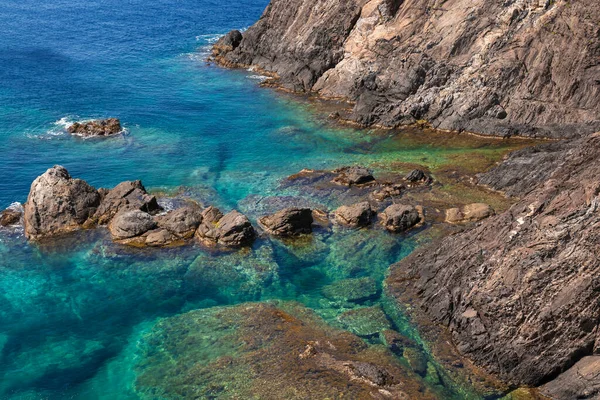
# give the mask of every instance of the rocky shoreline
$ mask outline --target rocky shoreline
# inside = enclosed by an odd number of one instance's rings
[[[600,69],[597,61],[600,54],[600,6],[594,1],[520,1],[501,4],[485,0],[444,3],[408,2],[385,0],[339,2],[319,0],[308,5],[306,1],[273,0],[257,23],[245,32],[232,31],[214,45],[212,60],[225,67],[258,69],[271,76],[270,83],[284,89],[347,102],[351,107],[331,117],[368,126],[398,127],[411,124],[428,125],[438,129],[507,137],[514,135],[565,140],[516,151],[492,170],[477,176],[477,183],[515,199],[512,208],[497,215],[487,204],[474,204],[446,210],[445,221],[451,224],[484,220],[420,250],[391,267],[387,290],[423,330],[452,340],[459,352],[513,387],[538,386],[542,394],[554,399],[595,398],[600,392],[598,353],[600,329],[599,296],[595,276],[600,266],[596,256],[599,192],[595,178],[600,161],[598,134],[600,130]],[[367,203],[336,211],[336,221],[356,225],[368,224],[372,213]],[[400,193],[402,188],[386,187],[372,196]]]

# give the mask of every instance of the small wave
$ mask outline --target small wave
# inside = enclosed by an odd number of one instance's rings
[[[7,208],[7,210],[15,211],[18,212],[23,213],[24,209],[22,204],[18,202],[12,202]]]
[[[263,82],[269,79],[269,77],[262,75],[248,75],[247,77],[248,79],[257,80],[261,82]]]

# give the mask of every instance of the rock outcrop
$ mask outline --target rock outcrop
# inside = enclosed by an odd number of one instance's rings
[[[93,215],[100,204],[100,195],[96,189],[80,179],[73,179],[65,168],[61,166],[54,166],[32,182],[29,195],[24,208],[24,216],[25,234],[28,239],[38,239],[49,236],[80,229],[89,217]]]
[[[114,117],[102,120],[96,120],[81,122],[76,122],[67,127],[68,132],[75,135],[84,137],[107,136],[115,135],[123,131],[120,121]]]
[[[289,237],[312,233],[312,227],[313,219],[312,210],[305,208],[288,208],[271,215],[262,217],[259,219],[259,223],[264,230],[271,235],[283,237]]]
[[[599,333],[600,313],[600,263],[597,256],[598,240],[600,236],[600,135],[596,134],[567,144],[562,152],[552,146],[517,154],[513,160],[523,160],[528,156],[547,161],[539,166],[547,178],[530,188],[522,187],[518,182],[491,179],[491,182],[503,183],[522,199],[506,212],[487,219],[470,230],[450,236],[431,246],[417,251],[393,267],[388,282],[390,292],[403,301],[412,303],[415,311],[448,328],[459,351],[490,372],[515,385],[539,385],[552,379],[585,357],[596,353],[600,347]],[[523,162],[521,167],[525,177],[529,166]],[[497,171],[481,177],[498,176]]]
[[[427,120],[434,128],[471,131],[487,134],[562,137],[571,137],[600,130],[600,28],[600,4],[595,0],[568,1],[528,0],[501,2],[490,0],[455,0],[433,3],[427,0],[400,1],[380,0],[318,0],[310,1],[272,0],[259,21],[245,32],[239,45],[219,46],[216,60],[223,65],[243,67],[254,66],[272,73],[283,87],[297,91],[314,92],[328,98],[346,98],[354,103],[353,111],[340,117],[366,125],[398,126]],[[221,43],[234,43],[231,37]]]

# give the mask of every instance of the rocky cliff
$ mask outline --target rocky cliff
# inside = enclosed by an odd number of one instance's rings
[[[600,133],[565,144],[560,148],[553,144],[512,154],[506,162],[480,178],[492,187],[520,195],[522,199],[507,211],[480,223],[474,228],[448,237],[431,247],[419,250],[392,267],[388,283],[390,292],[404,303],[413,303],[415,313],[423,313],[450,331],[458,350],[489,371],[516,385],[538,385],[551,380],[586,356],[597,354],[600,348],[600,261],[597,256],[600,232]],[[575,371],[561,378],[572,381],[579,376]],[[533,163],[539,164],[538,171],[531,173]],[[553,398],[588,398],[557,395]],[[521,185],[518,175],[528,184]],[[596,384],[594,394],[600,393]]]
[[[259,21],[241,36],[237,34],[217,44],[214,53],[217,62],[230,67],[252,66],[273,73],[283,87],[297,91],[314,92],[324,97],[348,99],[354,108],[342,117],[365,125],[397,126],[423,120],[440,129],[463,130],[489,134],[558,137],[565,138],[600,131],[600,4],[595,0],[510,0],[501,2],[488,0],[272,0]]]

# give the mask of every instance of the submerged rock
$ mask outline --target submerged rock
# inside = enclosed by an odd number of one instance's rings
[[[135,388],[139,394],[163,398],[249,398],[280,399],[338,398],[343,394],[344,398],[360,399],[417,398],[434,400],[435,396],[419,383],[395,361],[391,353],[368,347],[357,337],[347,332],[330,327],[311,311],[296,303],[273,302],[269,303],[247,303],[232,307],[215,307],[191,312],[162,320],[143,337],[139,346],[140,353],[137,359]]]
[[[366,337],[374,336],[387,329],[391,329],[391,325],[381,306],[374,306],[355,309],[342,313],[337,319],[349,330],[353,333],[359,336]]]
[[[382,202],[389,198],[397,197],[401,196],[404,190],[405,190],[405,186],[401,184],[385,184],[371,193],[370,195],[375,201]]]
[[[37,239],[61,233],[72,231],[81,228],[88,218],[93,215],[100,203],[100,195],[96,189],[80,179],[73,179],[65,168],[61,166],[53,166],[32,183],[27,202],[24,207],[24,214],[25,234],[28,239]]]
[[[250,245],[256,237],[256,233],[252,225],[246,216],[236,211],[232,211],[227,214],[223,215],[220,210],[214,207],[209,207],[202,212],[202,220],[195,234],[202,242],[213,245],[222,245],[226,247],[238,247]]]
[[[376,283],[372,278],[367,277],[365,278],[357,278],[341,280],[327,286],[323,287],[322,292],[323,295],[328,298],[335,301],[346,301],[360,303],[373,298],[376,297],[378,291]]]
[[[370,224],[375,214],[368,202],[362,202],[348,206],[342,206],[335,211],[335,217],[337,221],[343,224],[355,227],[362,227]]]
[[[446,210],[445,217],[445,221],[449,223],[463,223],[474,222],[482,220],[494,215],[494,211],[489,205],[481,203],[477,203],[464,206],[460,208],[454,208]]]
[[[417,208],[412,206],[399,204],[393,204],[384,210],[384,211],[380,216],[381,223],[388,231],[395,232],[403,232],[417,225],[422,219]]]
[[[76,122],[67,127],[67,131],[72,134],[84,137],[104,136],[108,136],[120,133],[122,129],[119,119],[114,118],[110,118],[102,120],[95,120],[83,122]]]
[[[268,233],[275,236],[287,237],[296,236],[303,234],[308,234],[312,233],[313,214],[311,209],[305,208],[287,208],[269,216],[265,216],[259,219],[259,223],[264,230]]]
[[[375,181],[371,171],[364,167],[358,166],[351,166],[347,167],[343,167],[333,171],[336,175],[333,181],[338,184],[347,186],[367,184]]]

